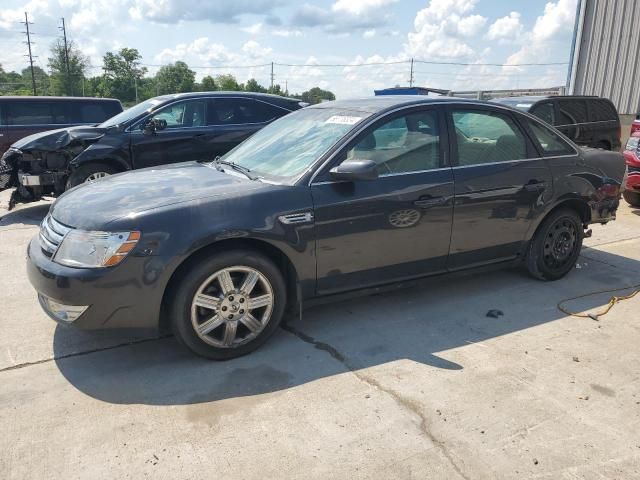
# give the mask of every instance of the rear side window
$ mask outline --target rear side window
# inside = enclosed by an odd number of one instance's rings
[[[43,102],[10,102],[8,110],[8,125],[27,125],[50,124],[54,123],[50,104]]]
[[[209,100],[208,125],[215,125],[253,124],[268,122],[282,116],[289,112],[285,110],[264,102],[249,99],[231,98],[217,98]]]
[[[549,124],[552,125],[556,124],[555,114],[554,109],[553,103],[549,102],[544,102],[534,106],[531,110],[531,113],[544,121]]]
[[[591,121],[606,121],[617,120],[618,116],[617,112],[614,107],[610,102],[601,99],[597,99],[590,102],[591,112]]]
[[[458,154],[458,165],[466,166],[497,162],[517,160],[528,158],[525,137],[509,116],[496,111],[454,110],[452,115],[455,128]]]
[[[536,122],[530,121],[529,124],[531,130],[545,157],[551,156],[570,155],[575,154],[574,150],[563,138],[553,131],[543,125]]]
[[[588,122],[586,101],[582,100],[558,100],[559,110],[559,116],[557,125],[567,125],[584,123]]]

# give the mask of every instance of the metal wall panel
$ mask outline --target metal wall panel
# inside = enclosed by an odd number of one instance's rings
[[[597,95],[611,99],[616,106],[620,114],[634,114],[640,111],[640,0],[582,0],[582,17],[577,26],[577,39],[574,54],[574,63],[570,77],[569,93],[579,95]]]

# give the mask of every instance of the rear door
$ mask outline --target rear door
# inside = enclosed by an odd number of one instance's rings
[[[240,143],[275,119],[290,112],[285,109],[256,99],[235,97],[219,97],[208,100],[208,123],[212,131],[209,140],[209,149],[213,157],[223,155]]]
[[[544,210],[552,195],[552,178],[546,160],[542,159],[512,112],[487,106],[456,106],[449,109],[450,130],[454,132],[452,146],[454,164],[455,198],[451,244],[447,266],[450,270],[513,258],[522,253],[523,241],[532,223]]]
[[[319,293],[328,293],[371,286],[424,275],[444,271],[448,252],[452,217],[453,178],[451,169],[447,164],[447,138],[443,112],[435,107],[421,107],[402,113],[392,114],[376,122],[347,145],[328,168],[339,164],[348,159],[372,160],[378,164],[380,176],[376,180],[346,182],[333,180],[326,172],[316,177],[311,187],[314,204],[315,226],[317,238],[317,288]]]
[[[151,117],[167,121],[167,128],[153,133],[145,133],[143,127],[149,116],[131,127],[131,149],[134,168],[142,168],[165,164],[188,161],[212,160],[208,141],[212,130],[207,126],[206,115],[206,106],[207,102],[205,98],[178,101],[161,108],[152,114]]]

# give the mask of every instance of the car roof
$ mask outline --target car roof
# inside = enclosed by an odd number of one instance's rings
[[[385,110],[414,105],[425,105],[443,103],[478,104],[496,106],[488,102],[471,99],[466,99],[458,97],[439,96],[434,97],[419,95],[385,95],[383,96],[377,96],[322,102],[318,104],[312,105],[306,108],[332,108],[356,111],[360,111],[372,114],[378,113]]]
[[[233,91],[207,91],[205,92],[194,92],[171,94],[163,95],[155,97],[155,99],[165,101],[184,98],[194,98],[211,97],[215,96],[219,97],[223,97],[227,96],[232,97],[242,97],[259,99],[273,103],[283,103],[300,102],[300,100],[298,99],[271,94],[255,92]]]
[[[50,100],[59,101],[67,101],[71,100],[75,101],[96,102],[94,101],[105,102],[119,102],[119,100],[114,98],[90,97],[59,96],[0,96],[0,101],[6,101],[4,100],[15,101],[52,101]]]

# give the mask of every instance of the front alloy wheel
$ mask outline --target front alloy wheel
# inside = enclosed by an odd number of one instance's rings
[[[255,339],[269,322],[273,308],[274,298],[273,289],[265,276],[254,268],[243,266],[233,266],[216,272],[204,281],[194,296],[191,307],[191,322],[198,336],[207,344],[220,348],[234,348]]]
[[[240,356],[255,350],[275,332],[282,319],[286,302],[286,288],[283,276],[279,269],[270,259],[256,251],[246,250],[229,250],[216,253],[208,257],[196,256],[183,268],[168,306],[173,329],[178,340],[196,354],[212,359],[223,360]]]

